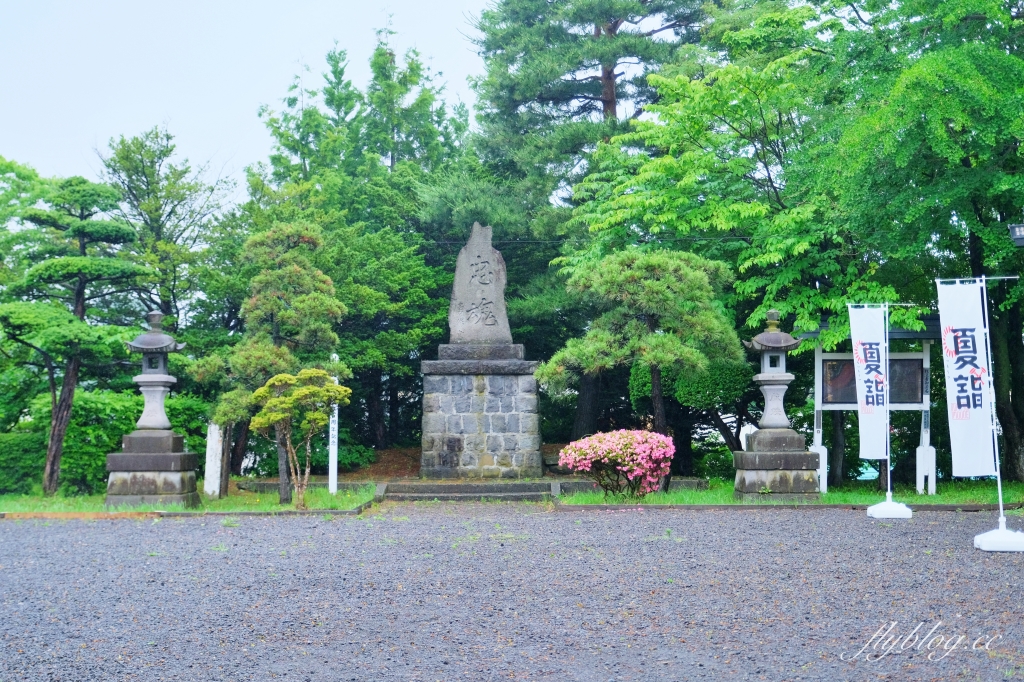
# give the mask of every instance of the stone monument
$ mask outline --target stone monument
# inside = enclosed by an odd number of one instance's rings
[[[737,499],[806,501],[818,499],[819,484],[817,470],[820,456],[807,450],[805,437],[790,428],[790,423],[784,411],[783,398],[789,384],[795,377],[786,371],[786,352],[795,349],[800,342],[787,333],[779,330],[779,311],[772,310],[768,313],[767,329],[749,342],[744,342],[747,347],[762,352],[761,372],[753,377],[765,399],[765,409],[757,431],[747,436],[746,450],[733,452],[736,471],[734,494]]]
[[[506,268],[501,254],[492,247],[492,228],[475,223],[469,240],[458,255],[449,312],[450,342],[439,346],[439,360],[421,362],[424,379],[421,476],[427,478],[468,477],[498,477],[513,478],[538,477],[542,475],[536,381],[533,375],[539,363],[524,360],[524,345],[512,343],[505,302]]]
[[[165,411],[165,399],[176,379],[167,374],[167,354],[184,348],[161,329],[163,314],[151,311],[146,317],[151,329],[127,344],[130,350],[143,353],[142,374],[133,378],[144,397],[144,409],[134,432],[123,436],[123,451],[107,455],[108,484],[106,506],[170,505],[182,504],[186,507],[198,507],[200,502],[196,486],[196,454],[185,452],[183,436],[173,432]]]

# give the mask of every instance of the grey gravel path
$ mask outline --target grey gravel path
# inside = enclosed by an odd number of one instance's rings
[[[225,680],[285,678],[291,680],[1000,680],[1024,678],[1024,556],[986,554],[973,549],[972,536],[994,526],[993,513],[918,513],[911,522],[870,521],[863,512],[835,510],[551,512],[538,504],[387,505],[380,514],[360,518],[242,517],[234,527],[216,518],[149,521],[0,521],[0,680]],[[898,652],[873,662],[856,655],[881,625],[893,622]],[[920,622],[919,639],[941,621],[928,641],[959,642],[941,661],[905,639]]]

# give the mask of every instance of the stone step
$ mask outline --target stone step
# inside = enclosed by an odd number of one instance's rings
[[[564,495],[595,490],[599,490],[593,481],[585,479],[576,479],[574,480],[563,480],[559,482],[560,494]],[[673,477],[670,483],[670,490],[690,489],[695,490],[703,490],[708,489],[709,483],[707,479],[692,478],[684,477]]]
[[[548,481],[495,483],[471,482],[462,479],[451,483],[435,482],[396,482],[387,484],[387,495],[390,499],[393,494],[401,493],[430,495],[445,494],[491,495],[519,493],[550,493],[552,484]]]
[[[508,501],[512,502],[535,501],[543,501],[551,499],[550,485],[547,492],[516,492],[482,493],[447,492],[429,493],[417,492],[419,493],[404,492],[392,493],[390,485],[384,499],[391,501],[460,501],[464,502],[487,501]]]
[[[240,490],[257,493],[277,493],[279,488],[277,481],[245,480],[238,480],[237,485]],[[354,491],[359,490],[372,483],[372,481],[363,481],[359,482],[338,482],[338,490],[345,490]],[[328,483],[324,481],[311,481],[307,484],[307,490],[318,488],[328,488]]]

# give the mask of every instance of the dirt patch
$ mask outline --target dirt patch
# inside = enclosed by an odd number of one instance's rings
[[[406,478],[419,478],[421,450],[417,447],[411,448],[396,448],[376,451],[376,461],[372,464],[353,471],[339,474],[339,481],[383,481]]]

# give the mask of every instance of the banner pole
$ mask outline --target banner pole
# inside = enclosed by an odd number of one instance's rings
[[[987,277],[981,276],[982,288],[982,299],[983,311],[986,328],[986,358],[989,369],[988,386],[990,413],[990,418],[992,429],[994,464],[997,486],[1000,528],[1005,526],[1005,520],[1001,480],[1001,471],[999,459],[998,437],[996,428],[994,381],[994,358],[992,357],[990,335],[991,337],[991,329],[987,291]]]
[[[848,310],[851,317],[851,335],[854,345],[855,364],[856,360],[858,339],[854,327],[853,308],[876,308],[882,315],[881,346],[877,359],[880,366],[870,381],[877,381],[878,376],[882,376],[881,396],[876,395],[875,408],[880,407],[884,412],[882,421],[884,430],[884,459],[886,470],[886,492],[885,501],[870,506],[866,509],[868,518],[885,519],[911,519],[914,513],[907,505],[893,501],[891,455],[890,411],[889,406],[890,392],[889,313],[889,303],[862,305],[848,304]],[[878,317],[874,317],[870,328],[877,330]],[[872,346],[879,339],[874,330],[871,336]],[[861,394],[858,393],[858,411],[860,412]],[[865,374],[867,355],[864,358]]]
[[[884,328],[885,368],[885,380],[884,389],[886,440],[887,497],[890,501],[892,498],[891,461],[891,442],[890,405],[890,359],[889,336],[889,304],[883,304]]]
[[[999,515],[997,529],[974,536],[974,547],[984,551],[997,551],[1024,552],[1024,533],[1007,529],[1003,503],[999,458],[998,437],[996,429],[997,419],[995,408],[994,374],[994,360],[991,351],[990,333],[991,329],[986,277],[981,277],[982,318],[985,328],[988,376],[988,390],[990,409],[990,422],[992,438],[995,474],[997,481],[997,488]],[[998,279],[1017,279],[1008,277]]]

